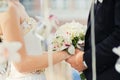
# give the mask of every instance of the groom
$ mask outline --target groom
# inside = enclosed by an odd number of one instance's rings
[[[115,65],[116,61],[118,58],[118,56],[113,53],[112,49],[120,45],[120,0],[103,0],[103,2],[101,2],[98,0],[96,4],[95,3],[95,8],[94,13],[95,11],[95,36],[96,54],[96,62],[97,76],[97,80],[120,80],[120,75],[115,69]],[[71,66],[78,70],[79,71],[83,71],[87,79],[88,80],[92,80],[92,64],[91,47],[91,40],[90,31],[91,27],[90,18],[89,16],[88,25],[88,29],[85,38],[85,48],[84,52],[80,51],[81,50],[76,50],[76,54],[74,55],[70,58],[66,60],[67,62],[71,64]]]

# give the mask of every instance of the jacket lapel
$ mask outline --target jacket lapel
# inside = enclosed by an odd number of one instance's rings
[[[85,49],[87,49],[88,45],[87,46],[86,44],[88,44],[90,39],[89,40],[91,33],[90,29],[91,31],[91,24],[90,15],[92,14],[89,14],[88,23],[87,25],[88,27],[85,37],[85,45]],[[95,0],[98,2],[94,4],[94,14],[96,15],[98,3],[99,3],[98,0]]]

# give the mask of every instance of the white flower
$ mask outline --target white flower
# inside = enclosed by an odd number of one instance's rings
[[[0,63],[7,61],[7,60],[12,61],[20,61],[20,57],[17,51],[21,48],[22,44],[21,46],[21,43],[17,42],[4,42],[0,43]],[[7,59],[5,55],[6,54],[4,54],[7,49],[8,54],[7,55]]]
[[[59,51],[64,50],[68,48],[68,52],[71,54],[74,54],[75,52],[75,48],[78,46],[75,44],[78,44],[79,39],[80,41],[84,39],[83,38],[85,35],[87,27],[82,25],[83,24],[81,24],[77,22],[73,21],[74,22],[63,24],[65,25],[60,26],[58,30],[56,32],[52,42],[53,50],[54,51]]]
[[[118,60],[117,61],[117,62],[115,66],[116,70],[120,73],[120,56]]]
[[[20,61],[20,57],[17,51],[21,48],[21,44],[18,42],[3,42],[1,43],[0,44],[0,74],[3,75],[5,74],[8,66],[8,62],[11,61],[15,61],[13,62],[17,61]]]
[[[116,48],[113,48],[113,52],[119,56],[120,56],[120,46]]]
[[[119,57],[119,58],[116,63],[115,66],[116,70],[120,73],[120,46],[116,48],[113,48],[113,52],[117,54]]]
[[[68,49],[68,51],[71,55],[74,54],[75,54],[75,48],[72,44]]]
[[[104,1],[102,0],[97,0],[101,3]]]

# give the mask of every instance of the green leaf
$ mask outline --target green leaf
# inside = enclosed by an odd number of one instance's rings
[[[79,36],[79,37],[81,40],[85,40],[85,35],[81,33]]]
[[[79,41],[79,37],[74,37],[72,40],[72,44],[76,49],[77,45],[78,41]]]
[[[80,76],[81,80],[86,80],[86,78],[83,72],[82,74],[81,72]]]

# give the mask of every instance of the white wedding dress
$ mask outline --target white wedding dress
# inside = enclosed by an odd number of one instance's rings
[[[32,18],[26,18],[22,24],[21,25],[21,29],[23,30],[24,34],[24,39],[26,47],[27,53],[30,55],[38,55],[42,54],[41,45],[40,39],[34,35],[34,29],[37,25],[36,26],[36,21]],[[12,61],[10,64],[10,68],[8,76],[6,80],[46,80],[45,76],[44,71],[35,72],[29,73],[22,73],[18,72],[18,71],[14,66],[12,63]],[[35,53],[40,53],[38,54],[33,54]]]

